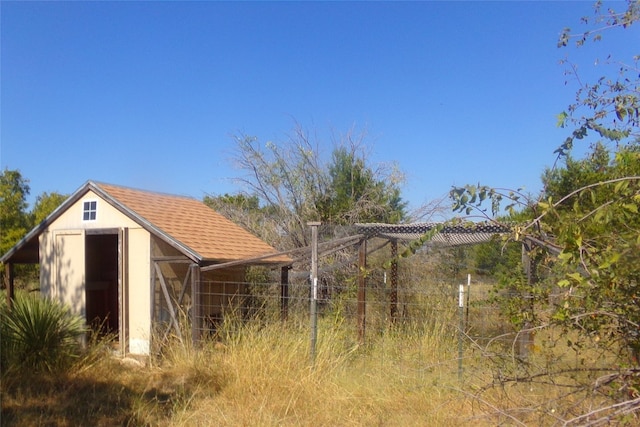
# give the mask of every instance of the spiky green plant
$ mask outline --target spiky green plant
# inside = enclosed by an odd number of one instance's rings
[[[4,372],[15,370],[50,371],[67,366],[80,354],[81,346],[81,338],[87,330],[84,319],[71,313],[67,307],[58,302],[42,298],[38,295],[32,294],[18,294],[10,310],[4,303],[0,309],[0,319],[1,359]]]

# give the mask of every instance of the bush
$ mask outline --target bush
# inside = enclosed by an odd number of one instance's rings
[[[27,370],[37,372],[45,371],[49,372],[68,366],[80,354],[81,346],[81,338],[87,331],[84,320],[80,317],[72,314],[67,307],[57,302],[32,294],[18,294],[10,310],[4,302],[0,306],[0,358],[4,372],[15,370]]]

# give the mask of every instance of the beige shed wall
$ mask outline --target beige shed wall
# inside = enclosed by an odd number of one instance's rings
[[[69,305],[75,313],[85,317],[85,229],[127,229],[126,268],[125,279],[125,313],[121,313],[121,319],[128,320],[127,330],[129,352],[133,354],[149,354],[151,331],[150,305],[150,233],[91,191],[60,215],[39,237],[40,251],[40,278],[41,290],[43,294]],[[83,221],[83,201],[97,201],[97,214],[95,221]]]
[[[60,215],[49,227],[49,230],[88,229],[115,228],[142,228],[138,224],[129,218],[91,191],[88,191],[86,195]],[[96,220],[92,221],[83,221],[83,201],[97,201],[97,211]]]
[[[128,288],[129,346],[129,353],[146,355],[150,353],[151,321],[150,313],[151,309],[150,292],[150,233],[143,229],[129,229],[128,244]]]

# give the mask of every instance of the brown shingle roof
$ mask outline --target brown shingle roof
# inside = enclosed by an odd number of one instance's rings
[[[253,258],[258,256],[276,252],[274,248],[196,199],[186,197],[163,194],[100,183],[94,183],[95,187],[102,190],[124,207],[139,217],[199,255],[204,260],[213,260],[221,262],[240,260]],[[283,255],[265,260],[265,262],[286,262],[290,260]]]

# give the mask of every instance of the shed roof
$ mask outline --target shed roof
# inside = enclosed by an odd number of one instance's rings
[[[11,261],[16,262],[39,262],[32,259],[34,247],[37,243],[37,236],[64,211],[88,192],[92,191],[153,234],[161,238],[195,261],[200,263],[225,262],[253,258],[277,251],[262,240],[218,213],[203,203],[190,197],[178,196],[89,181],[72,195],[46,219],[0,259],[3,262]],[[286,263],[291,261],[288,257],[281,255],[265,259],[261,263]]]

